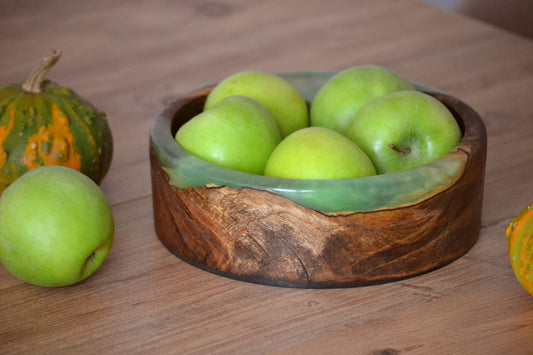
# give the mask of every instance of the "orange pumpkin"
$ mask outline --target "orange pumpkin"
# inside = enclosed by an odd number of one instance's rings
[[[63,165],[82,172],[99,184],[109,169],[113,148],[111,132],[105,114],[71,90],[45,80],[45,76],[58,60],[61,54],[60,50],[53,50],[32,73],[24,84],[8,84],[0,87],[0,193],[19,177],[27,171],[43,165]]]
[[[532,203],[513,219],[506,230],[507,242],[511,265],[516,276],[521,285],[533,296],[533,203]]]

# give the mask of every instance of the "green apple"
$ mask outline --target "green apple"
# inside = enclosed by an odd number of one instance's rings
[[[264,106],[272,115],[279,126],[282,138],[297,130],[308,126],[309,122],[309,117],[307,105],[305,101],[297,90],[288,82],[277,75],[258,71],[243,71],[228,77],[219,83],[208,95],[204,108],[206,110],[210,108],[223,99],[230,96],[237,95],[249,97],[255,100]]]
[[[462,133],[455,119],[448,109],[439,101],[431,96],[418,91],[400,91],[377,99],[363,107],[355,116],[346,132],[346,136],[358,145],[371,159],[379,174],[401,171],[423,165],[439,158],[454,149],[462,138]]]
[[[0,197],[0,261],[8,271],[22,280],[38,286],[55,287],[70,285],[82,281],[94,273],[106,258],[112,245],[114,233],[114,225],[112,213],[105,197],[99,188],[92,180],[75,170],[61,166],[42,166],[24,174],[5,190]]]
[[[328,80],[318,91],[313,99],[310,114],[310,125],[330,128],[344,135],[346,129],[357,111],[371,101],[379,97],[401,90],[414,90],[414,87],[408,82],[393,72],[383,67],[372,65],[366,65],[364,66],[358,66],[347,69],[338,73]]]
[[[175,136],[175,140],[183,149],[196,156],[213,164],[238,171],[261,175],[270,154],[281,140],[279,128],[271,114],[261,105],[251,98],[240,96],[231,96],[222,100],[212,107],[197,115],[180,127]]]
[[[321,127],[309,127],[297,131],[285,138],[272,153],[265,168],[265,175],[274,177],[296,179],[344,179],[375,175],[376,171],[370,160],[357,145],[336,131]]]

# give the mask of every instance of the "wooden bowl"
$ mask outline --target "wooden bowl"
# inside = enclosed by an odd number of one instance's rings
[[[212,87],[201,89],[172,103],[157,116],[151,129],[150,154],[155,228],[159,239],[172,253],[197,267],[232,278],[269,285],[311,288],[346,287],[388,282],[418,275],[450,263],[464,254],[475,244],[480,232],[487,138],[485,126],[476,112],[456,98],[415,84],[417,89],[436,97],[453,113],[463,132],[462,141],[453,151],[438,160],[420,167],[402,172],[355,179],[333,180],[304,180],[282,179],[237,172],[210,164],[185,152],[174,140],[175,133],[182,124],[202,111],[206,96]],[[309,103],[318,88],[335,73],[288,73],[280,75],[294,85]]]

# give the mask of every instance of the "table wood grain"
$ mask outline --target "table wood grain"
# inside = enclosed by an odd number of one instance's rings
[[[49,48],[63,49],[62,59],[47,77],[75,90],[107,113],[114,137],[115,149],[111,170],[100,186],[111,204],[116,224],[115,242],[107,261],[91,278],[77,285],[55,289],[42,288],[23,283],[0,267],[0,353],[210,353],[345,353],[354,354],[503,353],[524,354],[533,352],[533,297],[523,290],[514,276],[507,257],[505,230],[510,220],[533,200],[533,41],[414,0],[245,1],[215,0],[62,1],[2,0],[0,6],[0,83],[22,82]],[[258,285],[224,278],[198,269],[176,258],[163,247],[154,232],[148,148],[149,129],[156,114],[172,99],[244,69],[271,71],[335,71],[362,64],[378,64],[389,68],[410,80],[443,90],[471,105],[483,118],[488,131],[488,151],[481,235],[478,242],[463,258],[433,272],[398,282],[358,288],[309,290]]]

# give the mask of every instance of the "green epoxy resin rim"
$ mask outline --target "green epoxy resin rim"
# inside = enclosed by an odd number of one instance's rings
[[[252,188],[272,191],[291,200],[300,205],[323,213],[360,212],[372,211],[414,204],[448,188],[463,174],[469,155],[457,148],[450,153],[435,161],[416,168],[400,172],[353,179],[331,180],[309,180],[283,179],[238,172],[208,163],[188,153],[176,143],[171,133],[171,126],[175,111],[166,109],[160,112],[156,117],[152,126],[150,138],[150,149],[168,176],[171,184],[179,189],[200,187],[208,185],[225,186],[232,188]],[[293,72],[278,74],[294,86],[307,102],[311,102],[316,92],[335,72]],[[442,92],[417,84],[413,84],[417,90],[429,93],[443,94]]]

